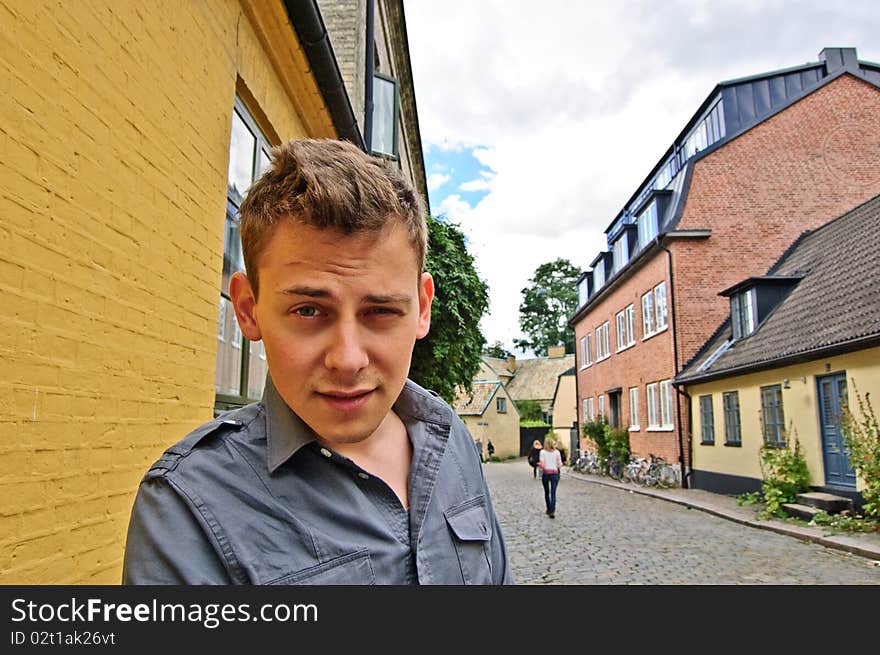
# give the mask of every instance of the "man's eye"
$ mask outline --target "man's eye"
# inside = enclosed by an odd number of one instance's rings
[[[306,307],[295,308],[294,313],[301,317],[310,318],[316,317],[320,314],[320,310],[318,308],[310,306],[304,306]]]

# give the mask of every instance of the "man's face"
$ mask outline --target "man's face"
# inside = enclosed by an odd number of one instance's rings
[[[434,282],[427,273],[419,275],[415,252],[404,227],[394,220],[380,233],[344,235],[333,230],[321,230],[286,219],[277,225],[259,259],[260,296],[255,303],[248,279],[238,273],[230,288],[242,331],[251,340],[263,339],[270,374],[278,392],[292,410],[326,443],[357,443],[369,437],[384,420],[401,391],[408,374],[414,342],[428,333]]]

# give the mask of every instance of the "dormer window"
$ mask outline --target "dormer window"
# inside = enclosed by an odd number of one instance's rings
[[[750,288],[730,297],[732,333],[733,339],[736,340],[749,336],[755,330],[756,324],[755,288]]]
[[[658,230],[658,218],[657,205],[656,201],[652,201],[647,206],[639,215],[637,219],[638,233],[638,242],[640,247],[643,247],[656,237]]]
[[[605,284],[605,267],[604,258],[600,258],[594,264],[592,272],[593,287],[594,291],[599,289]]]
[[[628,260],[629,252],[626,233],[624,233],[613,243],[613,268],[616,273],[624,267]]]

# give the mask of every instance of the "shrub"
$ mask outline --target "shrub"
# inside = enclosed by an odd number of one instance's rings
[[[535,400],[520,400],[515,403],[521,419],[521,423],[524,421],[539,422],[543,422],[543,412],[540,403]]]
[[[809,489],[809,473],[805,457],[801,451],[796,435],[786,439],[784,445],[764,444],[759,451],[762,474],[762,491],[765,507],[761,514],[765,517],[772,516],[785,516],[781,505],[796,501],[796,495]]]
[[[854,415],[848,408],[844,408],[841,419],[842,430],[850,455],[852,465],[864,482],[866,487],[861,491],[865,501],[861,510],[866,516],[880,521],[880,433],[877,416],[870,399],[870,393],[866,393],[863,399],[852,381],[859,409],[859,416]]]

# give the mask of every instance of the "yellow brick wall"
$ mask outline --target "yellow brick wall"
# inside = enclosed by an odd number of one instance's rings
[[[303,116],[303,98],[292,99],[289,76],[283,84],[253,18],[255,10],[232,0],[117,0],[64,2],[0,0],[0,243],[0,355],[4,371],[0,385],[0,584],[114,584],[120,580],[124,538],[135,490],[146,468],[166,447],[212,415],[218,297],[222,260],[230,124],[234,95],[244,84],[274,133],[283,138],[326,135],[305,128],[327,116]]]

